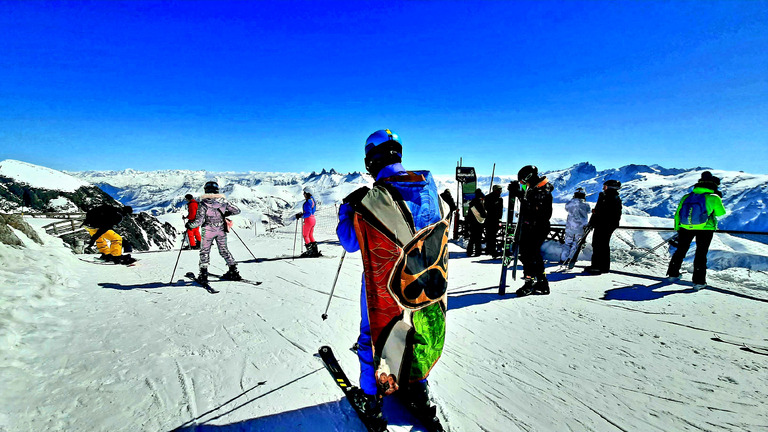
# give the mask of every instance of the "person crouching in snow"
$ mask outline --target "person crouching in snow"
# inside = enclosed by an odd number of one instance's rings
[[[303,257],[316,257],[321,255],[313,234],[316,221],[314,214],[316,211],[316,203],[311,193],[311,189],[309,187],[305,187],[303,193],[305,200],[303,207],[303,212],[296,214],[296,219],[304,219],[303,224],[302,233],[305,244],[307,250],[300,255]]]
[[[568,213],[565,230],[565,240],[561,252],[560,263],[565,262],[572,254],[576,252],[576,248],[583,235],[588,222],[588,216],[591,211],[589,204],[586,203],[586,195],[584,189],[580,187],[575,190],[573,198],[566,203],[565,208]],[[572,257],[575,260],[579,257]]]
[[[241,212],[237,207],[227,202],[223,195],[219,193],[219,187],[216,181],[209,181],[204,186],[205,194],[201,197],[197,213],[194,220],[184,225],[188,230],[202,227],[202,245],[200,251],[200,273],[198,279],[202,282],[207,283],[210,250],[215,240],[220,254],[225,260],[230,269],[219,279],[226,280],[241,280],[242,278],[239,274],[236,266],[236,262],[229,251],[227,245],[227,234],[229,230],[226,218],[231,215],[236,215]]]
[[[123,217],[132,214],[132,207],[126,206],[121,209],[105,204],[94,208],[88,211],[82,226],[87,230],[91,237],[88,247],[92,247],[95,243],[98,249],[101,253],[100,259],[109,262],[113,262],[117,264],[131,264],[137,260],[128,255],[122,255],[122,237],[111,229],[117,225],[122,221]]]

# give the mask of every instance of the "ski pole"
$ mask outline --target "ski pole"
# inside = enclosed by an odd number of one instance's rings
[[[257,259],[253,253],[250,250],[245,243],[241,238],[236,232],[233,227],[229,229],[238,237],[238,238],[254,259],[255,260]]]
[[[175,271],[177,267],[184,244],[186,238],[188,234],[186,230],[186,228],[183,234],[181,247],[179,253],[177,257],[177,260],[173,270],[171,279],[168,285],[173,284],[173,279],[175,275]]]
[[[298,228],[298,220],[297,218],[296,223],[294,239],[292,257],[292,261],[295,260],[295,252],[296,240]]]
[[[329,297],[329,299],[325,311],[321,316],[323,320],[327,320],[327,314],[333,295],[344,259],[346,254],[346,250],[344,250],[341,256],[339,264]]]

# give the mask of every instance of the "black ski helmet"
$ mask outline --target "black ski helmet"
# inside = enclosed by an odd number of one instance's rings
[[[715,176],[709,171],[704,171],[701,175],[699,181],[701,183],[711,183],[717,186],[721,185],[720,184],[720,178],[719,178]]]
[[[538,179],[538,168],[533,165],[527,165],[519,170],[518,175],[518,181],[522,183],[531,184],[534,180]]]
[[[580,187],[579,187],[575,190],[574,197],[575,198],[580,199],[584,199],[586,198],[586,194],[584,188]]]
[[[215,181],[207,181],[209,182],[205,183],[204,188],[205,193],[219,193],[219,186],[217,182]]]
[[[617,180],[612,179],[604,182],[603,185],[607,187],[609,189],[613,189],[617,190],[621,188],[621,182]]]
[[[383,129],[373,133],[366,139],[365,148],[365,165],[367,170],[375,177],[382,168],[393,163],[401,162],[402,156],[402,144],[398,135],[387,129]]]
[[[185,197],[186,200],[193,200],[193,196],[190,194],[186,194]]]

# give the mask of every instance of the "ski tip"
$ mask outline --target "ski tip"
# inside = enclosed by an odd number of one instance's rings
[[[331,348],[329,346],[325,345],[323,346],[321,346],[318,351],[320,353],[327,353],[332,352]]]

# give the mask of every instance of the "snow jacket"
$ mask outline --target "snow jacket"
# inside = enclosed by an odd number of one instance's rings
[[[396,182],[387,182],[399,191],[412,215],[414,224],[417,231],[437,222],[441,219],[439,206],[440,198],[437,194],[437,188],[430,171],[416,171],[416,173],[424,175],[425,179],[423,184],[419,184]],[[347,252],[353,253],[361,249],[355,232],[353,217],[354,209],[349,201],[359,190],[352,193],[339,208],[339,221],[336,232],[341,244]],[[378,175],[377,180],[386,181],[384,176],[403,175],[407,173],[398,162],[400,169],[394,172],[386,166]]]
[[[614,229],[619,228],[622,211],[622,201],[617,190],[613,189],[608,189],[600,193],[591,218],[589,224],[596,229]]]
[[[520,216],[523,224],[532,227],[544,229],[549,229],[551,216],[553,211],[553,199],[552,195],[553,187],[545,176],[534,186],[528,188],[524,193],[521,189],[514,192],[521,203]]]
[[[504,207],[500,192],[494,191],[486,195],[484,204],[487,215],[486,223],[498,224],[502,217],[503,213],[503,207]]]
[[[196,216],[198,209],[198,203],[196,200],[192,199],[188,204],[188,211],[187,220],[192,221],[196,218]]]
[[[567,234],[581,234],[588,223],[588,216],[591,211],[589,204],[587,204],[585,199],[581,198],[573,198],[566,203],[565,208],[568,213],[565,230]]]
[[[315,214],[316,210],[316,203],[314,197],[310,196],[310,198],[305,201],[303,205],[303,212],[302,217],[305,219]]]
[[[218,227],[223,227],[227,216],[239,214],[240,210],[226,200],[222,194],[204,194],[201,198],[195,219],[189,223],[189,228],[192,229],[199,227],[205,227],[209,226]]]
[[[703,227],[696,229],[701,230],[717,230],[718,226],[718,222],[717,218],[726,214],[721,198],[714,189],[713,189],[696,185],[693,189],[691,193],[696,194],[704,194],[706,197],[706,206],[709,217]],[[690,194],[686,194],[681,199],[678,205],[675,215],[675,230],[680,230],[680,210],[685,200]]]

